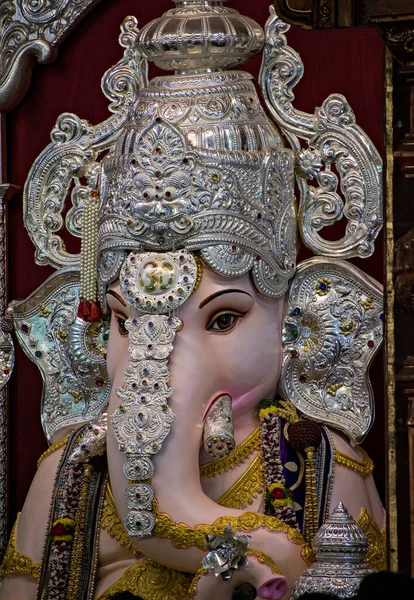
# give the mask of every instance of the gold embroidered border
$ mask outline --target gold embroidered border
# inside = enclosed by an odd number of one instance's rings
[[[84,468],[83,478],[78,508],[76,514],[76,526],[73,540],[71,562],[69,576],[67,600],[77,600],[80,575],[82,569],[83,551],[83,541],[86,522],[86,517],[90,484],[92,477],[92,466],[85,463]]]
[[[65,446],[72,434],[69,434],[61,440],[58,441],[54,443],[42,454],[38,460],[37,465],[38,470],[40,466],[45,459],[61,448]]]
[[[260,430],[258,427],[254,432],[228,455],[224,457],[200,466],[200,478],[209,478],[214,477],[232,469],[247,459],[254,451],[259,449],[261,444],[260,434]]]
[[[363,454],[363,461],[357,461],[341,453],[337,449],[335,452],[335,461],[336,463],[356,472],[360,474],[365,477],[369,476],[373,472],[374,468],[374,464],[364,449],[360,448]]]
[[[140,562],[130,567],[120,579],[98,598],[98,600],[109,600],[117,593],[128,591],[136,596],[150,600],[180,600],[187,597],[193,575],[167,568],[146,558]]]
[[[246,551],[246,556],[253,556],[262,564],[267,565],[271,569],[272,573],[277,575],[281,575],[283,574],[271,558],[263,552],[248,548]]]
[[[264,528],[271,532],[286,533],[290,542],[302,546],[302,557],[309,566],[314,560],[312,549],[305,542],[303,537],[299,531],[289,526],[279,519],[273,517],[252,512],[246,512],[238,517],[224,516],[219,518],[211,525],[200,524],[193,528],[183,523],[175,523],[169,515],[165,513],[159,513],[157,503],[154,501],[154,514],[156,518],[156,524],[153,531],[155,536],[162,538],[168,538],[175,547],[182,549],[187,549],[193,546],[205,551],[205,534],[223,535],[225,527],[230,525],[234,532],[240,531],[247,532],[255,531],[260,528]]]
[[[106,486],[103,507],[101,527],[107,531],[111,537],[117,541],[121,546],[126,548],[138,557],[142,557],[142,553],[136,548],[132,541],[128,536],[119,517],[112,491],[108,482]]]
[[[39,579],[41,565],[33,562],[31,558],[28,556],[19,552],[16,543],[16,536],[17,526],[21,513],[18,513],[16,520],[13,527],[0,571],[0,579],[4,579],[8,576],[15,575],[30,576],[37,580]]]
[[[386,537],[376,522],[368,513],[364,507],[356,522],[366,535],[369,543],[366,559],[370,566],[377,571],[387,570],[387,558]]]
[[[263,462],[261,455],[256,457],[248,468],[241,476],[216,502],[220,505],[230,508],[241,509],[245,508],[265,490],[265,480]]]

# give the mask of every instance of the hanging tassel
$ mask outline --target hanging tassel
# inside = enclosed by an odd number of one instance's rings
[[[322,440],[321,426],[315,422],[308,419],[302,419],[290,424],[288,431],[290,445],[297,451],[305,454],[305,500],[303,530],[303,535],[307,543],[311,544],[317,532],[319,519],[318,514],[317,483],[317,477],[315,465],[315,452]]]
[[[80,280],[80,300],[77,316],[87,322],[99,322],[102,318],[103,314],[99,303],[97,299],[97,283],[96,279],[97,267],[98,235],[99,195],[99,191],[96,189],[91,192],[90,196],[86,202],[82,217],[81,267]]]
[[[305,483],[306,487],[305,494],[304,520],[303,535],[308,544],[312,544],[314,538],[318,529],[318,512],[317,489],[317,481],[315,465],[315,449],[312,445],[305,449],[306,458],[305,461]]]

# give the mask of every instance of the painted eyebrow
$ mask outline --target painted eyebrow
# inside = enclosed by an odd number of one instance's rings
[[[112,290],[108,290],[107,293],[107,295],[111,295],[112,296],[116,299],[125,307],[127,307],[127,305],[124,299],[116,292]]]
[[[200,309],[216,298],[222,295],[232,293],[239,293],[247,295],[252,298],[252,296],[247,292],[243,290],[235,289],[226,289],[228,290],[223,290],[215,293],[205,299],[200,303],[199,307]]]

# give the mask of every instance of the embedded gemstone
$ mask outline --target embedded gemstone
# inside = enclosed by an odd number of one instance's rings
[[[38,350],[35,352],[35,356],[38,358],[41,358],[42,354],[42,352]]]
[[[367,344],[369,348],[373,348],[374,346],[374,342],[373,340],[369,340]]]

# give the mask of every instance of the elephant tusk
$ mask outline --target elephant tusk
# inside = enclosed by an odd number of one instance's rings
[[[232,400],[229,395],[225,394],[219,396],[211,402],[203,418],[204,425],[203,436],[203,440],[205,451],[214,458],[220,458],[229,454],[233,449],[235,445],[233,421]]]

